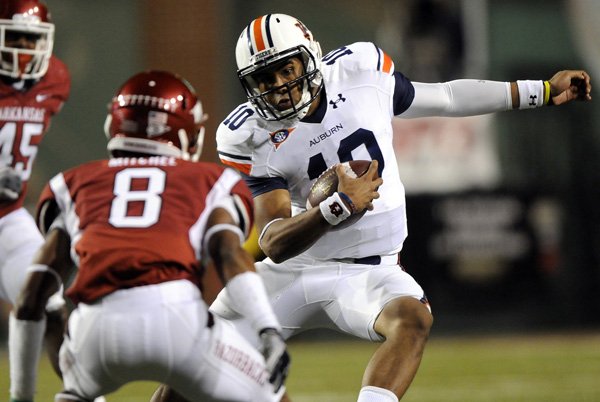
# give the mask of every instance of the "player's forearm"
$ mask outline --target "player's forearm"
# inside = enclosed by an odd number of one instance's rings
[[[254,272],[247,271],[234,277],[226,283],[226,288],[234,310],[236,311],[248,320],[254,329],[258,332],[266,328],[281,329],[278,321],[269,302],[264,285],[259,275]]]
[[[513,109],[513,90],[510,83],[506,82],[464,79],[435,84],[412,82],[415,89],[415,97],[411,105],[400,117],[412,118],[419,117],[437,116],[458,117],[478,115]]]
[[[32,401],[36,390],[37,374],[37,370],[42,348],[42,341],[46,326],[46,321],[45,316],[38,320],[27,320],[19,319],[11,312],[9,319],[9,352],[11,364],[11,389],[10,387],[11,400]]]
[[[209,218],[209,224],[211,225],[205,233],[203,241],[204,247],[213,261],[218,275],[222,281],[227,282],[236,275],[249,271],[254,271],[254,262],[250,254],[243,249],[242,245],[245,240],[244,232],[236,225],[231,223],[221,223],[215,224],[215,220],[219,217],[229,217],[229,214],[222,210],[215,210]]]
[[[299,254],[311,247],[318,239],[332,227],[325,219],[318,208],[314,208],[293,217],[273,221],[262,230],[259,242],[260,246],[267,256],[277,263],[282,262]]]
[[[254,272],[254,259],[249,253],[238,244],[234,244],[232,248],[228,250],[223,250],[215,261],[215,265],[221,278],[225,283],[237,275],[250,271]]]

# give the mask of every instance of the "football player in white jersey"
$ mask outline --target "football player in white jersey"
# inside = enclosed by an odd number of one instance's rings
[[[392,145],[392,117],[409,118],[432,116],[469,116],[515,109],[525,109],[564,104],[573,100],[591,100],[590,76],[583,70],[561,71],[548,80],[529,80],[506,82],[466,79],[434,84],[413,82],[397,71],[391,58],[373,43],[353,43],[330,52],[321,58],[320,46],[306,26],[294,17],[281,14],[268,14],[255,19],[241,32],[236,49],[238,75],[249,100],[226,116],[217,133],[217,148],[222,162],[243,172],[253,193],[259,243],[268,258],[256,264],[286,337],[311,328],[329,328],[381,344],[366,367],[358,402],[396,401],[404,395],[418,369],[432,322],[432,316],[424,291],[400,265],[398,256],[407,235],[405,196]],[[350,178],[338,167],[339,191],[315,208],[306,210],[306,200],[310,187],[317,177],[329,167],[347,160],[372,159],[370,170],[362,177]],[[238,317],[224,289],[210,310],[231,320]],[[336,231],[336,225],[367,208],[367,213],[351,226]]]

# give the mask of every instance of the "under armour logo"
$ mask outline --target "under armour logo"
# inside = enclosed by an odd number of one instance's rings
[[[338,103],[341,101],[341,102],[345,102],[346,100],[347,99],[343,97],[342,94],[338,94],[338,99],[334,100],[330,100],[329,102],[333,107],[335,109],[338,107],[337,104]]]
[[[529,98],[530,98],[530,102],[529,105],[531,106],[535,106],[536,104],[537,95],[530,95]]]
[[[344,213],[343,209],[339,203],[337,202],[335,202],[329,205],[330,212],[335,216],[338,217]]]

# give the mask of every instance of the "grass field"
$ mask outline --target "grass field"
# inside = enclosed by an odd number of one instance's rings
[[[431,338],[419,372],[413,384],[403,401],[412,402],[577,402],[600,402],[600,332],[589,334],[573,334],[526,336]],[[290,343],[293,362],[288,387],[294,402],[354,402],[359,389],[362,372],[375,346],[369,342],[339,341],[316,342],[299,341]],[[107,397],[108,402],[146,402],[156,387],[155,383],[134,383]],[[53,393],[61,387],[45,359],[41,367],[39,388],[36,401],[41,402],[53,401]],[[0,353],[0,389],[8,390],[8,371],[6,353],[3,349]],[[7,390],[4,394],[4,400],[8,400]]]

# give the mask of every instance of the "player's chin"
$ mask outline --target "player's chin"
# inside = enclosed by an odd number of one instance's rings
[[[279,101],[276,106],[276,109],[280,112],[285,112],[291,109],[292,108],[292,104],[291,101],[287,100],[283,100],[285,101]]]

